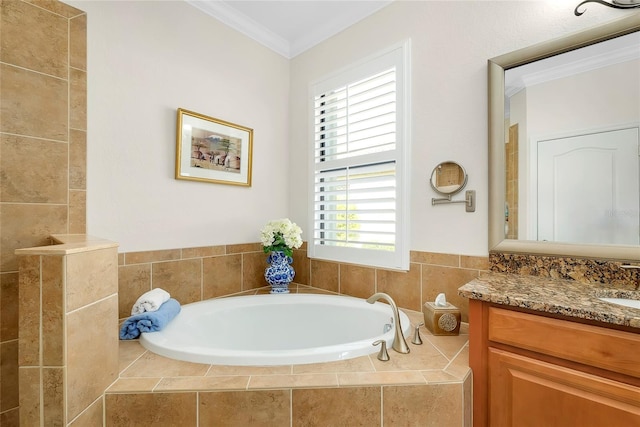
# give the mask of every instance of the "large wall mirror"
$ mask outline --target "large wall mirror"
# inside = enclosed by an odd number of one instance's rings
[[[623,19],[559,39],[522,49],[489,60],[489,251],[640,261],[640,13]]]

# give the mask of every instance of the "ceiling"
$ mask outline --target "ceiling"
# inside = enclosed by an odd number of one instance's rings
[[[258,1],[236,0],[184,0],[188,3],[225,24],[261,43],[287,58],[292,58],[390,4],[394,0],[266,0]]]

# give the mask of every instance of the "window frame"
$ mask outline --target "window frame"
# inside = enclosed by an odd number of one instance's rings
[[[410,62],[411,42],[407,39],[360,60],[342,69],[310,83],[309,88],[309,169],[308,228],[309,232],[307,250],[309,258],[337,262],[343,262],[387,269],[408,271],[410,264],[410,211],[409,196],[410,192],[411,96]],[[379,156],[395,163],[396,196],[395,243],[395,250],[391,251],[315,244],[315,177],[316,173],[315,152],[315,97],[347,85],[375,75],[391,66],[395,66],[396,76],[396,148]],[[352,166],[361,165],[357,156],[353,158],[340,160],[340,163]],[[373,161],[365,164],[374,164]]]

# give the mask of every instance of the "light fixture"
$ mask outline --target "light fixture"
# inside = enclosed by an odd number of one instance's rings
[[[574,11],[575,16],[580,16],[586,12],[586,9],[581,12],[578,9],[587,3],[597,3],[609,7],[617,9],[629,9],[640,8],[640,0],[612,0],[610,2],[603,0],[585,0],[578,4]]]

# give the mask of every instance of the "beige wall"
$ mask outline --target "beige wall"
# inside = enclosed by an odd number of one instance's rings
[[[88,101],[90,136],[88,187],[91,194],[87,208],[89,233],[119,242],[122,251],[131,252],[258,241],[259,230],[267,220],[288,216],[305,230],[304,239],[309,240],[307,185],[308,108],[307,103],[309,83],[408,37],[412,40],[413,165],[411,179],[411,250],[487,256],[487,238],[487,162],[486,62],[491,57],[608,21],[629,13],[595,6],[578,19],[573,14],[573,4],[557,1],[397,1],[300,55],[289,60],[182,1],[91,1],[73,0],[69,3],[85,10],[90,18],[88,34],[89,97]],[[174,180],[173,175],[175,152],[175,108],[181,107],[254,128],[253,185],[249,188]],[[458,160],[469,173],[469,188],[478,191],[477,211],[470,215],[460,205],[432,206],[428,179],[434,166],[444,160]]]
[[[564,137],[571,133],[579,134],[588,132],[609,130],[617,126],[637,125],[640,115],[640,103],[637,98],[640,93],[640,79],[627,77],[640,75],[640,60],[633,60],[581,73],[577,75],[541,83],[528,87],[511,97],[511,109],[510,124],[519,124],[518,139],[521,143],[516,168],[522,171],[532,170],[532,146],[539,138]],[[519,238],[527,240],[536,240],[538,236],[532,235],[531,231],[538,228],[532,225],[536,220],[536,207],[531,205],[531,201],[536,199],[536,194],[529,194],[531,186],[527,179],[520,179],[515,190],[520,196],[518,208],[519,215],[518,222]]]
[[[310,187],[304,178],[309,170],[310,124],[308,101],[309,87],[313,82],[406,39],[411,39],[411,84],[412,124],[410,210],[411,250],[484,256],[488,255],[487,210],[488,182],[487,59],[619,18],[629,13],[591,5],[587,14],[577,18],[573,13],[575,2],[557,1],[397,1],[291,60],[290,115],[290,217],[300,225],[309,217],[307,195]],[[431,172],[439,162],[454,160],[465,168],[469,176],[467,189],[477,191],[477,211],[469,214],[461,205],[432,205],[430,199],[436,196],[428,183]]]
[[[82,11],[55,1],[44,1],[33,4],[21,1],[3,1],[0,6],[0,94],[0,281],[1,285],[0,302],[0,425],[17,425],[18,408],[18,264],[14,249],[47,244],[50,233],[85,233],[86,168],[86,17]]]
[[[87,33],[88,59],[88,115],[89,139],[87,187],[90,194],[87,207],[88,233],[120,243],[121,251],[128,252],[252,242],[258,241],[260,229],[267,221],[288,216],[288,120],[289,60],[206,14],[184,1],[85,1],[73,0],[68,3],[83,9],[89,18]],[[176,148],[176,111],[178,107],[254,129],[254,138],[251,188],[174,179]]]

